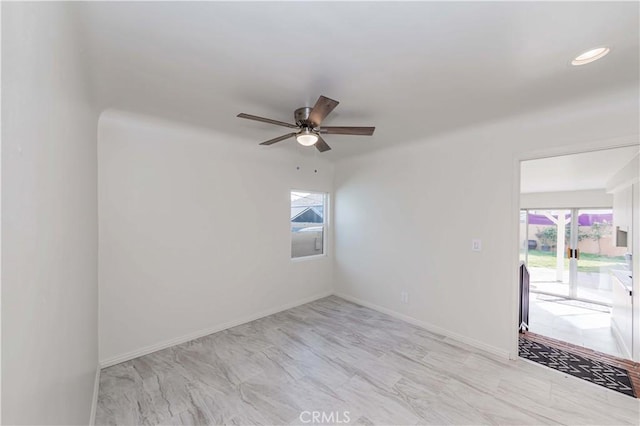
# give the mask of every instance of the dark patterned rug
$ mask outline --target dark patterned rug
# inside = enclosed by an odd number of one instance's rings
[[[519,356],[562,372],[591,382],[630,396],[635,397],[635,393],[629,376],[626,370],[599,361],[591,360],[581,356],[520,337],[519,340]]]

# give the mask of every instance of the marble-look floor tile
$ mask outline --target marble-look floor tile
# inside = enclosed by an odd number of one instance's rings
[[[337,391],[347,403],[350,414],[356,417],[366,417],[374,424],[414,424],[420,420],[420,416],[416,413],[411,404],[404,400],[401,395],[395,389],[377,385],[357,375]]]
[[[531,292],[530,304],[529,330],[535,333],[587,348],[597,350],[614,356],[625,357],[614,336],[611,329],[611,314],[600,307],[591,309],[586,306],[577,306],[567,303],[567,300],[545,300],[546,296]]]
[[[523,361],[507,361],[375,311],[332,296],[267,317],[107,368],[101,372],[96,424],[115,425],[197,425],[308,424],[309,416],[301,418],[301,413],[322,412],[336,423],[347,413],[349,424],[367,425],[384,424],[638,424],[640,401]]]

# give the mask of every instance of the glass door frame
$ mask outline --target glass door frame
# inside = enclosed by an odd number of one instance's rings
[[[579,212],[582,210],[589,210],[589,208],[580,207],[582,208],[560,208],[556,209],[542,208],[531,208],[521,209],[521,212],[525,212],[524,261],[529,268],[529,249],[528,245],[529,237],[529,213],[533,211],[569,211],[570,214],[568,219],[570,228],[568,245],[562,248],[563,253],[562,258],[567,259],[568,250],[577,250],[579,241]],[[583,298],[579,296],[578,291],[579,287],[578,276],[578,259],[572,255],[569,259],[569,291],[567,295],[557,294],[547,291],[536,290],[535,292],[548,295],[568,298],[574,300],[610,307],[613,304],[597,300]],[[560,227],[556,224],[559,233],[565,231],[560,231]],[[594,210],[600,209],[596,207]]]
[[[569,245],[568,249],[565,253],[572,253],[568,250],[578,250],[579,234],[579,208],[572,208],[570,215],[571,219],[570,226],[570,232]],[[569,298],[578,300],[578,269],[577,256],[569,256]]]

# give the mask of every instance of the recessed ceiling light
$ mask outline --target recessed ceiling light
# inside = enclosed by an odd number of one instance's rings
[[[597,60],[607,55],[611,50],[607,47],[600,47],[593,49],[589,50],[581,54],[571,61],[571,65],[577,66],[587,64]]]

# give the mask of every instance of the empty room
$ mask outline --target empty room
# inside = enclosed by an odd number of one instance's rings
[[[1,2],[1,423],[8,425],[409,425],[640,424],[640,416],[640,156],[640,3],[628,2]]]

